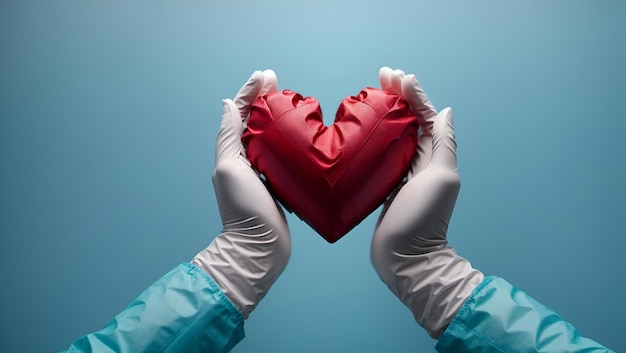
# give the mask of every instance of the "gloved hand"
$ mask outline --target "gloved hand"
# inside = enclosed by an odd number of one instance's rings
[[[464,302],[484,277],[480,271],[473,269],[469,262],[456,254],[453,248],[447,246],[446,233],[460,187],[460,179],[457,171],[456,144],[454,135],[452,110],[447,108],[438,113],[433,106],[414,75],[406,75],[401,71],[383,67],[379,73],[381,88],[404,98],[418,118],[419,126],[418,152],[408,173],[407,180],[386,203],[377,224],[371,247],[371,261],[378,274],[391,290],[412,312],[417,322],[434,338],[438,338],[456,314]]]
[[[208,273],[216,282],[228,298],[239,310],[245,319],[254,309],[287,265],[291,250],[290,235],[284,214],[250,165],[241,142],[242,131],[249,115],[251,105],[257,97],[277,90],[277,80],[273,70],[255,71],[233,100],[227,99],[223,101],[223,113],[221,125],[217,138],[216,163],[213,175],[213,182],[223,226],[222,233],[215,238],[208,247],[193,258],[192,263]]]

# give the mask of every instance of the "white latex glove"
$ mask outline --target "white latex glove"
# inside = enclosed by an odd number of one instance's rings
[[[290,235],[284,214],[250,165],[241,142],[243,127],[249,115],[251,105],[257,97],[277,90],[277,80],[273,70],[255,71],[233,100],[227,99],[223,101],[223,113],[221,125],[217,138],[216,163],[213,175],[213,182],[223,226],[222,233],[215,238],[208,247],[193,258],[192,263],[207,272],[217,283],[228,298],[239,310],[245,319],[254,309],[287,265],[291,250]]]
[[[452,110],[447,108],[438,113],[430,102],[414,75],[406,75],[401,71],[383,67],[379,74],[382,89],[403,96],[419,119],[420,133],[418,141],[418,153],[411,166],[406,182],[387,202],[377,224],[371,247],[372,264],[380,277],[390,289],[412,312],[417,322],[434,338],[438,338],[457,313],[464,302],[484,277],[481,272],[472,268],[471,264],[447,245],[446,235],[448,226],[460,187],[460,180],[457,170],[456,149]]]

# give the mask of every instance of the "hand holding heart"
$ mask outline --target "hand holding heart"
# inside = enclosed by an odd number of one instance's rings
[[[336,241],[381,203],[386,200],[372,243],[372,263],[384,282],[394,288],[396,279],[409,284],[412,279],[399,279],[394,275],[408,273],[404,267],[405,254],[422,253],[445,247],[445,233],[458,188],[454,139],[450,109],[437,113],[413,75],[404,75],[403,71],[381,68],[379,75],[382,90],[367,88],[355,96],[346,98],[337,111],[335,125],[323,126],[318,101],[289,91],[278,92],[276,76],[271,70],[255,72],[232,100],[225,100],[221,127],[218,135],[213,182],[224,228],[207,249],[196,256],[192,262],[207,272],[245,317],[254,309],[286,266],[290,255],[290,235],[284,216],[275,201],[277,197],[331,242]],[[429,263],[446,258],[435,250]],[[259,171],[267,179],[264,185],[258,175]],[[411,278],[420,279],[421,270]],[[406,293],[395,293],[403,299]],[[410,259],[420,261],[421,255]]]

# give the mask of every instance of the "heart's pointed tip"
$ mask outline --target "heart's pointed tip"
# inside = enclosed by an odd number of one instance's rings
[[[331,234],[326,234],[323,232],[318,232],[328,243],[333,244],[335,243],[346,235],[350,231],[332,229],[330,230]]]
[[[340,238],[330,238],[324,237],[324,238],[328,243],[333,244],[337,242]]]

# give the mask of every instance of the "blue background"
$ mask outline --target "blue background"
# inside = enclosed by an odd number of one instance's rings
[[[455,111],[459,164],[463,185],[449,232],[450,243],[483,272],[504,277],[572,322],[584,334],[618,351],[626,351],[622,330],[626,304],[624,300],[626,166],[622,142],[626,124],[623,111],[626,76],[626,4],[619,1],[527,1],[522,3],[495,1],[387,1],[377,4],[359,1],[116,1],[3,1],[0,7],[0,315],[2,322],[2,352],[50,352],[64,349],[79,336],[102,327],[154,280],[206,247],[221,227],[210,176],[214,160],[214,142],[221,114],[221,99],[232,97],[254,69],[272,68],[278,73],[279,85],[320,99],[329,124],[340,100],[367,85],[377,86],[378,67],[386,65],[416,74],[438,110],[451,105]],[[377,211],[339,242],[331,246],[293,215],[289,216],[294,252],[285,272],[246,324],[247,338],[232,352],[434,352],[434,341],[414,322],[410,313],[378,279],[369,261],[369,246]]]

